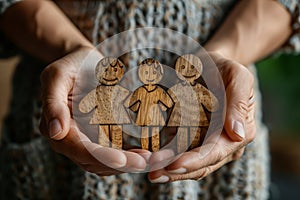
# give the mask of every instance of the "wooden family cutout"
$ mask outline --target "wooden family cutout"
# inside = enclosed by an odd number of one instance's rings
[[[126,99],[129,94],[129,91],[117,84],[123,77],[125,71],[125,67],[123,63],[118,59],[109,57],[105,57],[97,64],[95,72],[97,78],[100,84],[97,88],[93,90],[84,97],[81,101],[79,105],[79,110],[84,113],[88,113],[93,109],[95,109],[94,113],[89,123],[92,124],[99,125],[99,132],[98,141],[100,145],[110,147],[110,139],[111,141],[111,146],[115,148],[122,149],[122,125],[131,123],[129,116],[123,104],[124,100]]]
[[[178,58],[175,64],[176,74],[181,81],[170,88],[166,91],[158,85],[164,75],[164,71],[162,65],[156,60],[152,58],[146,59],[139,64],[138,69],[138,76],[143,85],[130,94],[128,90],[118,84],[125,72],[125,66],[121,61],[115,58],[107,57],[100,60],[96,67],[95,74],[100,84],[83,98],[79,105],[79,110],[84,113],[88,113],[94,109],[94,113],[89,123],[99,125],[99,134],[98,139],[99,145],[121,149],[123,144],[122,127],[125,124],[130,124],[131,120],[126,109],[129,109],[136,113],[135,125],[141,127],[141,133],[140,141],[142,149],[157,151],[160,149],[160,128],[165,126],[177,128],[177,151],[182,152],[200,146],[202,130],[208,127],[210,122],[205,113],[204,108],[212,113],[218,109],[218,100],[209,90],[196,81],[201,76],[203,68],[201,60],[198,57],[191,54],[187,54]],[[168,120],[163,117],[167,110],[170,112]]]
[[[218,101],[216,97],[207,89],[199,83],[195,81],[201,76],[203,69],[202,63],[200,59],[194,55],[188,54],[189,55],[184,55],[178,58],[175,64],[176,73],[181,82],[168,89],[168,92],[172,98],[175,104],[169,119],[168,124],[169,127],[177,127],[177,151],[180,152],[186,151],[189,147],[191,149],[199,146],[201,137],[201,129],[206,129],[209,125],[209,121],[205,113],[203,106],[209,111],[212,112],[216,111],[218,108]]]
[[[125,104],[125,106],[130,108],[133,111],[137,113],[135,124],[142,127],[141,136],[141,145],[142,149],[149,149],[149,138],[151,138],[151,147],[152,151],[159,151],[160,145],[159,128],[165,126],[165,120],[163,116],[162,112],[166,111],[166,108],[171,108],[173,102],[171,98],[162,88],[157,85],[163,76],[163,68],[161,64],[157,61],[151,58],[148,58],[141,63],[138,67],[138,75],[140,80],[144,85],[135,90],[128,100]]]

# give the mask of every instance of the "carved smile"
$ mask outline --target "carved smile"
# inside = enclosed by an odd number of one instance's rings
[[[156,79],[148,80],[147,78],[147,82],[154,82],[155,80]]]
[[[118,80],[118,78],[113,79],[109,79],[103,78],[105,81],[112,82]]]
[[[193,75],[191,76],[184,76],[182,77],[188,78],[192,78],[196,76],[197,75]]]

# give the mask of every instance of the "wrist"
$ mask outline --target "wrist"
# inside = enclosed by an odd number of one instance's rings
[[[213,40],[209,40],[204,46],[205,50],[208,52],[214,52],[219,54],[222,55],[222,56],[232,60],[238,60],[237,57],[234,46],[228,41],[223,41]]]
[[[95,48],[90,42],[86,40],[87,41],[78,42],[68,41],[68,40],[64,42],[63,47],[62,56],[64,56],[68,54],[78,50],[81,49],[85,49],[90,50]]]

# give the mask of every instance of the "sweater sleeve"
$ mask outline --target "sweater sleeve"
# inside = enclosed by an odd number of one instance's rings
[[[1,0],[0,3],[0,14],[4,13],[6,9],[12,5],[13,4],[19,1],[22,1],[20,0]]]
[[[288,40],[282,47],[280,50],[281,51],[289,53],[293,52],[296,53],[300,53],[300,0],[278,0],[279,4],[280,3],[291,13],[292,17],[292,26],[293,32]]]

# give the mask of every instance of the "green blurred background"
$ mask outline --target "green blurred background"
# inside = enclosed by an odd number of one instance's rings
[[[263,112],[264,120],[270,131],[270,143],[272,170],[271,199],[300,199],[300,195],[299,191],[300,187],[300,56],[283,54],[283,55],[274,56],[263,60],[256,64],[258,73],[263,100]]]
[[[282,56],[273,57],[266,59],[262,61],[257,64],[257,68],[259,73],[260,84],[263,92],[264,114],[267,123],[272,130],[277,134],[285,134],[285,136],[298,137],[300,138],[300,132],[299,134],[300,126],[300,65],[300,56],[286,55],[280,55]]]

